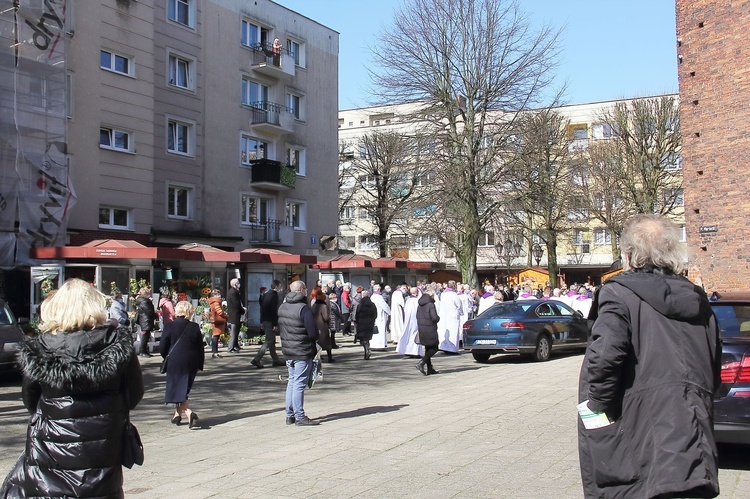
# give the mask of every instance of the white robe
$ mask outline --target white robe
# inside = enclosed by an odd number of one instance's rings
[[[397,346],[397,353],[404,355],[421,355],[421,346],[415,343],[416,336],[418,329],[416,316],[418,308],[418,297],[410,296],[405,300],[404,313],[405,317],[404,322],[404,329]]]
[[[378,313],[375,324],[377,329],[377,334],[374,334],[370,343],[370,347],[376,349],[383,349],[387,348],[388,335],[387,324],[390,313],[390,308],[383,298],[381,294],[374,294],[371,297],[372,303],[377,307]]]
[[[459,294],[459,299],[461,300],[462,308],[462,312],[460,322],[460,326],[462,330],[464,324],[469,318],[469,314],[471,310],[472,304],[472,299],[470,295],[466,293]]]
[[[440,320],[438,324],[438,338],[440,342],[439,347],[440,350],[458,353],[461,329],[462,302],[455,291],[448,289],[441,294],[441,298],[438,313]]]
[[[403,334],[404,328],[404,311],[405,301],[402,293],[400,289],[396,289],[391,296],[391,319],[390,323],[391,341],[394,342],[398,342]]]
[[[577,311],[581,312],[584,318],[588,318],[589,313],[593,302],[593,300],[584,295],[580,295],[573,299],[571,303],[571,308]]]
[[[479,303],[477,312],[477,316],[481,314],[486,310],[496,303],[493,295],[490,295],[486,297],[481,297]]]

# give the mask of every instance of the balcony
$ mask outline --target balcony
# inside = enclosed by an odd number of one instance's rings
[[[261,74],[275,78],[280,78],[285,75],[295,76],[295,61],[293,56],[284,48],[279,48],[275,51],[272,44],[261,44],[259,43],[251,47],[252,53],[251,63],[253,70]]]
[[[268,245],[293,246],[294,240],[294,233],[293,228],[285,224],[280,220],[273,220],[269,219],[263,223],[255,224],[249,227],[250,231],[250,235],[248,239],[248,244],[259,245]]]
[[[262,133],[278,135],[293,133],[293,127],[294,119],[290,111],[284,106],[278,104],[265,101],[261,101],[248,104],[251,109],[251,125],[254,131]]]
[[[252,165],[251,184],[253,188],[260,188],[278,191],[284,191],[294,189],[296,184],[296,172],[294,168],[278,161],[262,158],[261,159],[251,160],[250,163]]]

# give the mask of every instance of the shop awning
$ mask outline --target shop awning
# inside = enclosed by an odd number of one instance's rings
[[[227,251],[208,245],[197,243],[190,243],[177,247],[185,253],[185,260],[194,260],[208,262],[233,262],[235,263],[240,261],[240,252],[232,251],[233,252]]]
[[[71,260],[78,259],[184,259],[184,251],[176,248],[148,247],[132,240],[95,240],[80,246],[47,247],[33,248],[29,251],[31,258],[42,259]]]
[[[414,261],[402,258],[390,257],[371,258],[366,256],[353,254],[348,254],[344,255],[339,255],[331,259],[319,262],[312,267],[320,269],[348,269],[363,268],[386,269],[406,268],[407,269],[426,269],[424,270],[444,268],[444,264],[436,262],[422,261]]]
[[[317,257],[313,255],[303,255],[293,254],[280,250],[265,248],[257,248],[253,249],[248,249],[240,251],[240,262],[255,263],[267,263],[292,265],[299,264],[312,265],[317,263]]]

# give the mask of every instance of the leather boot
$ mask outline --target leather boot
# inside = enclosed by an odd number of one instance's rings
[[[427,366],[427,373],[425,374],[430,375],[439,374],[439,371],[436,371],[431,364]]]
[[[428,374],[429,373],[425,370],[426,362],[425,364],[424,360],[420,360],[415,366],[417,370],[419,370],[423,375],[427,376]]]

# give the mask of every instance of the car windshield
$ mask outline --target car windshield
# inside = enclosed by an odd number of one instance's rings
[[[479,315],[480,318],[487,319],[499,317],[503,317],[523,315],[532,305],[531,303],[523,302],[503,302],[493,306]]]
[[[2,306],[0,309],[0,325],[8,325],[13,324],[14,321],[12,313],[7,306]]]
[[[750,304],[732,304],[712,303],[711,305],[719,324],[722,338],[735,338],[739,337],[746,338],[750,338]]]

